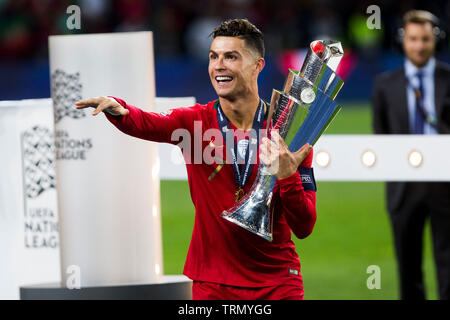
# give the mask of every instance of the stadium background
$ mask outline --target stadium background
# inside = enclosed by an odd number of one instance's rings
[[[0,0],[0,96],[0,100],[7,100],[50,97],[50,90],[47,37],[54,34],[95,33],[152,30],[154,35],[156,92],[158,97],[195,96],[198,102],[204,103],[216,98],[207,73],[207,53],[210,41],[208,34],[221,20],[232,17],[246,17],[258,26],[266,35],[266,67],[260,77],[260,95],[267,100],[273,88],[282,87],[287,65],[299,68],[304,48],[314,39],[334,38],[344,42],[345,57],[340,72],[346,83],[338,99],[343,109],[326,134],[372,134],[369,102],[374,76],[378,73],[401,66],[403,59],[394,35],[401,23],[401,14],[411,8],[430,10],[444,22],[449,20],[450,4],[446,1],[435,1],[424,4],[420,1],[306,1],[275,1],[237,0],[203,1],[162,0],[158,1],[106,0],[63,1],[49,0]],[[392,235],[384,200],[384,184],[369,182],[319,182],[317,197],[318,218],[314,232],[305,240],[295,240],[302,266],[306,299],[398,299],[396,267],[392,243]],[[181,274],[192,231],[194,211],[186,181],[161,181],[164,274]],[[424,270],[428,299],[437,299],[436,282],[428,224],[425,234]],[[68,30],[65,23],[67,18],[66,7],[75,3],[81,7],[81,30]],[[366,8],[374,3],[381,8],[381,29],[369,30],[366,25],[367,17]],[[366,267],[377,264],[381,269],[381,289],[369,290],[366,285],[367,278]],[[448,38],[437,54],[438,59],[449,62]]]

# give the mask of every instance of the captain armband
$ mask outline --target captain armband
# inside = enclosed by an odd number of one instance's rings
[[[312,191],[316,192],[317,191],[316,184],[314,176],[313,168],[305,167],[299,167],[298,171],[300,175],[303,187],[305,191]]]

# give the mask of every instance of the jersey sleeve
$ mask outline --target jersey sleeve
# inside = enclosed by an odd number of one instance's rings
[[[147,112],[140,109],[127,103],[123,100],[115,97],[112,97],[125,108],[129,110],[129,114],[125,116],[115,116],[105,112],[107,119],[121,131],[129,135],[142,139],[158,142],[162,142],[174,144],[179,143],[178,139],[172,139],[175,130],[180,129],[187,130],[191,135],[193,131],[194,121],[199,117],[198,112],[201,106],[197,105],[190,107],[183,107],[171,109],[167,112],[163,113]]]
[[[312,148],[308,155],[301,164],[298,171],[292,175],[283,179],[278,179],[277,182],[279,189],[283,213],[289,226],[296,237],[301,239],[305,238],[312,233],[317,218],[316,207],[316,196],[314,179],[311,168],[313,156],[313,152]],[[305,188],[302,182],[304,176],[305,178],[305,186],[309,178],[311,183],[313,183],[314,187],[309,186]],[[310,176],[301,174],[303,168],[305,169],[310,168],[306,171],[312,172]]]

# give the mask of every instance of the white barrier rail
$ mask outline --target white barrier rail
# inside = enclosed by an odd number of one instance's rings
[[[314,147],[314,160],[313,165],[316,180],[321,181],[450,181],[450,135],[323,135]],[[186,172],[181,154],[177,148],[172,146],[164,146],[160,153],[161,163],[161,180],[182,180],[187,179]]]
[[[450,135],[324,135],[317,143],[314,148],[314,170],[316,180],[329,181],[450,181]]]

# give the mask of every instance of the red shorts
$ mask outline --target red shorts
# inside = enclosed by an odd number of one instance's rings
[[[304,292],[302,286],[288,285],[281,285],[259,288],[230,286],[216,283],[197,281],[193,281],[192,294],[193,300],[304,300]]]

